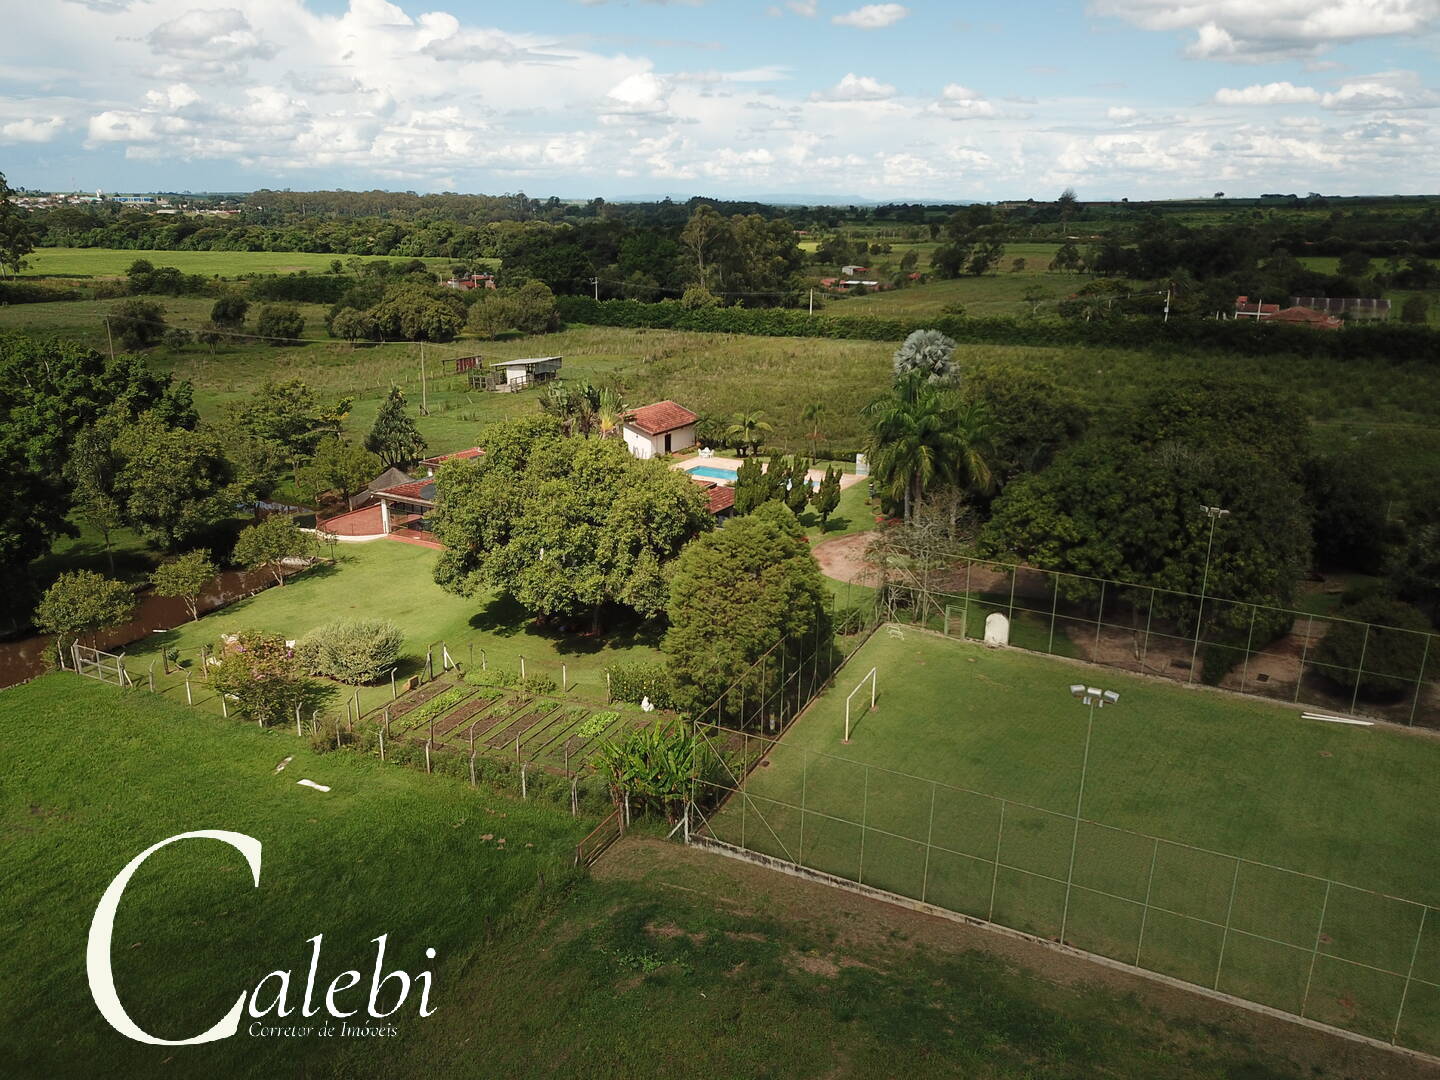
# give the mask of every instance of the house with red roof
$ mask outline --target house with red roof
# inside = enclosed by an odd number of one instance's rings
[[[1326,313],[1302,306],[1291,306],[1278,311],[1268,319],[1273,322],[1304,326],[1314,329],[1337,331],[1343,328],[1342,320]]]
[[[649,459],[687,449],[696,445],[697,414],[672,401],[666,400],[629,411],[623,417],[621,428],[623,437],[632,455],[641,459]]]

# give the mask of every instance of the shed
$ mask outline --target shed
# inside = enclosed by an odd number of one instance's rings
[[[632,455],[641,459],[648,459],[686,449],[695,445],[695,426],[699,420],[696,414],[672,401],[667,400],[639,408],[626,413],[622,422],[622,435]]]

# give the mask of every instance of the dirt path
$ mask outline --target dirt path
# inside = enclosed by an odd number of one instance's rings
[[[824,575],[836,580],[861,585],[874,586],[879,583],[878,569],[864,558],[866,550],[875,534],[872,530],[827,540],[813,546],[812,551],[819,564]]]
[[[619,842],[592,869],[597,879],[640,882],[662,894],[668,890],[700,895],[720,907],[740,913],[753,912],[803,928],[805,936],[833,941],[829,964],[904,967],[911,952],[960,954],[977,950],[999,958],[1033,978],[1079,993],[1092,986],[1117,995],[1134,996],[1166,1021],[1180,1026],[1199,1025],[1266,1049],[1317,1075],[1372,1080],[1436,1080],[1440,1072],[1423,1062],[1242,1008],[1049,949],[1039,944],[939,918],[682,845],[632,836]]]

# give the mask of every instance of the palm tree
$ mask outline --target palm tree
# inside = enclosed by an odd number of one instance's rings
[[[817,458],[817,443],[820,433],[818,426],[818,419],[825,409],[822,402],[811,402],[804,407],[801,414],[802,422],[809,426],[807,436],[811,444],[811,459]]]
[[[772,426],[764,419],[765,414],[759,410],[754,412],[738,412],[733,415],[731,424],[727,430],[727,437],[744,451],[747,447],[752,455],[764,440],[764,433],[772,430]]]
[[[928,383],[924,373],[916,371],[898,380],[893,393],[874,401],[863,411],[872,426],[866,445],[877,477],[892,499],[902,502],[907,523],[927,488],[938,482],[950,482],[963,489],[989,490],[994,480],[985,459],[990,447],[989,417],[982,405],[958,403],[953,394]]]
[[[611,437],[620,428],[626,409],[618,393],[613,387],[605,387],[599,391],[595,412],[595,421],[601,438]]]

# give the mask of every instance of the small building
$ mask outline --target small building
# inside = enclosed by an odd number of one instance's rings
[[[559,373],[563,358],[558,356],[496,361],[490,364],[491,375],[484,388],[504,392],[514,392],[555,378]],[[472,385],[476,378],[472,374]]]
[[[427,478],[404,483],[374,492],[380,506],[382,532],[386,534],[401,532],[412,534],[429,534],[427,515],[435,509],[435,481]]]
[[[1236,296],[1234,312],[1236,318],[1245,317],[1259,319],[1270,318],[1280,311],[1279,303],[1266,304],[1259,300],[1251,301],[1247,295]]]
[[[443,283],[447,287],[454,289],[465,291],[481,288],[494,290],[496,286],[494,275],[485,273],[463,275],[449,279]]]
[[[477,447],[462,450],[442,455],[433,456],[422,460],[419,464],[426,469],[426,477],[433,477],[437,469],[449,461],[474,459],[484,455],[484,450]]]
[[[1304,326],[1314,329],[1337,331],[1343,328],[1344,323],[1340,319],[1308,307],[1294,306],[1280,310],[1267,319],[1271,322]]]
[[[857,276],[870,273],[870,268],[863,266],[851,264],[840,267],[842,277],[857,277]]]
[[[404,471],[396,467],[389,467],[362,491],[351,498],[349,505],[351,510],[373,505],[377,500],[378,493],[398,485],[412,482],[414,478]]]
[[[710,513],[718,520],[724,520],[734,515],[735,492],[732,486],[692,475],[691,480],[705,492]]]
[[[622,435],[632,455],[641,459],[648,459],[690,448],[696,444],[695,427],[698,421],[696,414],[672,401],[665,400],[627,412],[622,421]]]

